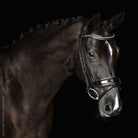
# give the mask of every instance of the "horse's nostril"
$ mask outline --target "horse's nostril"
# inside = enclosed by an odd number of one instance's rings
[[[108,105],[105,105],[105,111],[107,112],[111,112],[112,110],[112,108],[110,104],[106,104]]]

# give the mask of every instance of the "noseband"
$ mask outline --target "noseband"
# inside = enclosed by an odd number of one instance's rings
[[[82,29],[79,39],[79,55],[81,66],[84,76],[86,84],[86,89],[88,94],[91,98],[95,100],[99,100],[108,92],[113,88],[116,87],[118,87],[121,83],[120,79],[118,78],[113,77],[109,78],[104,78],[97,81],[91,79],[91,77],[90,73],[87,68],[84,60],[84,56],[82,44],[82,39],[85,38],[92,38],[96,40],[102,40],[106,42],[106,40],[114,37],[114,35],[106,37],[104,37],[100,35],[95,34],[89,35],[84,35],[83,33],[83,29]],[[101,88],[101,87],[105,88],[103,92],[101,93],[96,90],[96,88]]]

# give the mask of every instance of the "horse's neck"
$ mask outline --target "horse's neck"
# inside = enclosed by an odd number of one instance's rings
[[[52,42],[51,40],[50,46],[53,47],[53,51],[51,48],[51,52],[47,52],[47,54],[53,58],[48,60],[50,61],[46,61],[49,63],[47,69],[48,67],[50,78],[54,79],[53,80],[53,85],[51,82],[51,86],[57,84],[57,89],[60,88],[60,87],[66,78],[67,79],[73,72],[74,64],[73,59],[74,61],[74,56],[76,56],[76,53],[78,49],[78,44],[80,32],[81,32],[82,24],[80,21],[79,23],[75,23],[64,29],[59,32],[58,33],[55,38],[54,37]]]
[[[27,41],[22,41],[18,47],[18,49],[13,50],[12,56],[7,56],[11,58],[13,58],[8,60],[8,69],[13,75],[24,87],[24,89],[28,89],[32,91],[34,91],[42,89],[42,91],[53,93],[53,94],[56,93],[66,79],[73,73],[71,70],[73,68],[71,60],[74,54],[74,52],[78,47],[78,41],[81,30],[82,24],[82,22],[77,22],[79,23],[74,23],[63,28],[59,31],[50,37],[46,40],[45,41],[38,36],[40,38],[36,40],[32,38],[33,43],[30,43],[30,39],[29,42],[29,47],[28,44],[28,38]],[[46,85],[45,89],[44,91],[42,87]],[[34,86],[34,90],[32,90],[32,86]],[[40,43],[37,43],[39,39]],[[16,55],[20,55],[18,56],[16,58]],[[28,83],[25,82],[30,82]]]
[[[59,66],[59,68],[62,66],[66,65],[66,66],[69,70],[72,66],[72,62],[71,64],[73,57],[74,59],[75,54],[78,49],[78,45],[79,37],[81,31],[82,23],[80,22],[76,23],[75,23],[71,25],[70,25],[67,27],[58,32],[57,33],[52,39],[50,43],[49,42],[49,46],[47,52],[46,51],[47,55],[54,57],[52,58],[53,62],[55,62],[54,66]]]
[[[34,38],[29,39],[29,38],[24,41],[20,42],[20,45],[7,54],[9,56],[5,56],[4,64],[0,68],[0,84],[3,87],[0,87],[0,97],[4,96],[7,101],[5,105],[5,111],[6,119],[11,121],[17,133],[17,137],[22,137],[22,135],[30,137],[30,133],[36,135],[36,132],[40,132],[44,130],[42,118],[43,119],[48,116],[46,110],[48,105],[51,100],[63,83],[66,78],[71,75],[70,69],[72,65],[71,65],[70,61],[75,49],[77,49],[79,36],[81,29],[82,23],[75,23],[63,29],[52,36],[47,40],[43,39],[39,37],[36,41]],[[17,125],[20,119],[20,129]],[[6,88],[1,84],[5,84]],[[5,126],[5,130],[9,130],[7,128]]]

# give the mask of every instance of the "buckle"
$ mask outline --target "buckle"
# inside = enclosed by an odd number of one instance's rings
[[[99,95],[97,91],[96,90],[92,88],[88,88],[87,92],[90,97],[91,98],[95,100],[98,100],[99,99]]]

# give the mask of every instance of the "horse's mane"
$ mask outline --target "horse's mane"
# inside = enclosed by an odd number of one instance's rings
[[[44,30],[49,34],[55,31],[60,28],[62,28],[62,27],[67,25],[71,23],[77,22],[82,20],[84,18],[81,16],[77,16],[79,17],[74,17],[65,19],[61,19],[53,21],[51,21],[45,24],[39,24],[36,26],[28,29],[28,31],[20,33],[20,36],[17,36],[15,40],[14,38],[12,41],[12,44],[1,47],[0,50],[2,49],[6,49],[11,47],[14,46],[18,42],[23,39],[31,35],[33,35],[33,34],[41,31]]]

